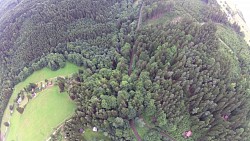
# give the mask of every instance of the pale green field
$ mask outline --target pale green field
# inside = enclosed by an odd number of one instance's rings
[[[38,82],[43,81],[46,79],[48,79],[60,76],[67,76],[78,71],[79,67],[75,65],[70,63],[66,63],[66,66],[63,68],[56,71],[51,71],[50,69],[46,68],[44,68],[40,70],[35,72],[26,79],[25,81],[21,82],[14,87],[14,90],[12,95],[10,99],[7,107],[4,113],[2,121],[1,128],[2,133],[6,132],[5,131],[5,126],[2,124],[7,121],[8,121],[10,113],[10,112],[9,108],[8,108],[10,104],[13,104],[15,99],[16,99],[17,95],[20,91],[21,90],[30,83],[34,83]],[[18,111],[14,110],[13,116],[17,113],[17,112]],[[10,123],[13,124],[15,123]]]
[[[72,115],[73,115],[76,106],[72,100],[71,100],[66,92],[62,93],[59,93],[59,89],[56,85],[43,91],[39,93],[37,97],[30,101],[27,105],[22,115],[16,111],[11,118],[11,125],[9,130],[9,134],[7,136],[7,141],[13,141],[11,140],[20,141],[43,141],[47,139],[51,133],[53,133],[54,129]]]

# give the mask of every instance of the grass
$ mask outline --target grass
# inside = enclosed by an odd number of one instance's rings
[[[86,129],[84,133],[83,134],[83,139],[86,141],[97,141],[101,140],[105,141],[109,141],[111,140],[102,133],[104,132],[97,131],[99,132],[94,132],[90,129]]]
[[[242,37],[241,37],[235,32],[230,28],[219,24],[217,26],[217,35],[219,39],[220,37],[221,42],[220,49],[221,51],[227,59],[225,60],[228,60],[232,62],[232,66],[231,67],[235,74],[239,74],[239,68],[241,68],[241,70],[245,72],[249,70],[248,69],[250,65],[250,59],[249,57],[250,53],[248,44],[246,43]],[[243,61],[239,62],[240,58]],[[242,65],[241,66],[241,67],[238,66]]]
[[[142,140],[145,135],[149,130],[146,126],[142,127],[138,126],[136,126],[137,131],[141,138],[142,138]]]
[[[3,123],[9,120],[10,116],[9,116],[10,114],[9,105],[13,104],[15,99],[16,99],[17,95],[20,91],[21,90],[25,87],[30,83],[34,83],[38,82],[43,81],[46,79],[53,78],[59,76],[67,76],[70,74],[74,73],[78,71],[79,67],[71,63],[69,63],[67,62],[65,67],[56,71],[53,71],[48,68],[44,68],[40,70],[35,72],[31,75],[25,80],[22,82],[21,82],[14,87],[14,90],[12,95],[9,101],[7,108],[5,109],[2,121],[1,128],[2,133],[6,132],[5,131],[5,125],[4,127]],[[14,113],[13,118],[16,113],[14,111],[13,115]],[[16,123],[12,123],[10,124],[14,124]]]
[[[11,124],[7,138],[7,141],[17,140],[24,141],[33,141],[34,139],[37,141],[42,141],[47,139],[51,133],[53,133],[54,129],[73,114],[76,107],[73,101],[71,101],[67,93],[59,93],[59,89],[56,85],[43,91],[39,93],[37,97],[29,102],[26,107],[22,115],[15,111],[11,119]]]
[[[241,31],[243,31],[245,35],[245,40],[248,44],[249,46],[250,44],[250,30],[248,26],[238,13],[238,11],[233,2],[228,0],[216,0],[219,1],[223,1],[220,3],[221,2],[217,2],[220,4],[221,8],[221,10],[227,13],[227,8],[228,8],[233,12],[235,13],[234,16],[233,15],[230,21],[231,23],[235,23],[235,22],[241,27]],[[224,3],[226,2],[227,4],[225,5]]]
[[[24,81],[20,83],[15,86],[13,94],[15,94],[17,93],[30,83],[34,83],[38,82],[43,81],[46,79],[52,78],[60,76],[66,76],[73,73],[77,72],[79,69],[79,67],[71,63],[66,63],[66,66],[63,68],[56,71],[53,71],[48,68],[44,68],[40,70],[35,72],[31,75]]]
[[[148,26],[153,25],[165,25],[169,23],[174,20],[176,20],[176,18],[180,18],[181,19],[185,17],[188,18],[195,18],[196,21],[200,21],[202,19],[202,15],[201,10],[208,5],[205,4],[205,3],[200,0],[185,0],[187,1],[179,0],[175,0],[174,2],[175,4],[174,9],[170,12],[166,12],[161,15],[157,18],[156,19],[152,18],[153,19],[149,19],[143,24]],[[146,7],[143,9],[147,9]]]
[[[191,126],[190,117],[187,115],[185,115],[184,118],[175,125],[171,125],[167,123],[167,124],[164,129],[162,129],[158,127],[152,123],[152,117],[148,116],[144,113],[142,116],[147,125],[149,125],[153,129],[157,131],[158,128],[158,131],[163,131],[161,132],[167,131],[166,134],[168,134],[173,138],[178,141],[194,141],[193,137],[187,139],[183,138],[182,133],[185,131],[190,130],[190,124]],[[147,135],[147,133],[150,129],[145,126],[142,128],[141,128],[138,126],[136,126],[138,132],[142,139],[146,133]],[[198,133],[193,133],[195,137],[200,135],[195,135]]]

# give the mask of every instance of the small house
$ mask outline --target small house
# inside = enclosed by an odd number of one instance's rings
[[[36,93],[33,93],[32,96],[34,99],[36,97]]]
[[[42,88],[46,88],[46,85],[44,84],[42,84]]]
[[[185,131],[183,134],[184,138],[188,138],[192,136],[192,131],[190,129],[189,131]]]
[[[18,105],[19,104],[23,101],[22,100],[21,96],[20,96],[17,101]]]
[[[97,130],[97,127],[93,127],[93,131],[96,132],[97,132],[98,128]]]
[[[83,128],[80,128],[79,131],[79,133],[83,134],[85,132]]]

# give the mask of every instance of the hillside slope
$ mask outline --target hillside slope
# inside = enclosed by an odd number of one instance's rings
[[[226,13],[227,13],[228,17],[229,17],[229,21],[232,23],[236,23],[241,27],[241,31],[244,32],[245,36],[246,43],[247,42],[250,46],[250,28],[245,21],[243,16],[239,9],[237,9],[235,4],[230,0],[217,0],[217,1],[220,5],[222,10]]]
[[[99,0],[44,0],[23,0],[11,10],[6,12],[0,22],[1,84],[1,109],[6,108],[6,102],[12,93],[13,86],[28,77],[31,73],[44,67],[54,70],[64,67],[66,60],[85,68],[70,78],[68,90],[70,97],[75,101],[77,108],[72,119],[64,125],[62,133],[69,140],[82,140],[82,129],[96,127],[106,136],[112,140],[161,140],[218,141],[227,140],[240,141],[249,139],[250,131],[250,102],[249,79],[250,70],[249,47],[245,41],[238,25],[230,22],[226,13],[222,11],[216,0],[111,0],[107,1]],[[192,132],[191,138],[185,134]],[[54,141],[58,139],[53,136]]]

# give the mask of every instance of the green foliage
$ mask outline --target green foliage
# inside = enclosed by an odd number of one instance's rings
[[[66,76],[73,73],[77,72],[79,68],[75,65],[67,62],[65,67],[56,71],[51,71],[50,69],[46,68],[44,68],[40,70],[35,72],[28,77],[25,81],[21,82],[17,85],[14,88],[14,90],[9,101],[8,106],[13,105],[13,101],[18,97],[18,95],[20,92],[21,91],[31,83],[35,83],[40,82],[45,80],[43,79],[48,79],[53,78],[59,76]],[[2,121],[7,121],[8,121],[9,117],[10,109],[8,108],[6,108],[4,112],[3,119]],[[4,131],[5,129],[2,122],[1,129],[1,131]],[[15,125],[14,123],[12,127]],[[15,120],[17,120],[16,117]],[[15,114],[14,112],[13,114]]]
[[[153,130],[154,131],[148,131],[148,133],[144,136],[143,140],[146,141],[161,141],[162,139],[161,140],[162,137],[159,133]]]
[[[17,17],[15,21],[11,20],[8,14],[0,27],[1,34],[0,45],[3,56],[1,66],[7,69],[3,71],[4,89],[1,95],[3,99],[8,99],[11,93],[11,88],[17,83],[25,79],[33,72],[47,65],[51,70],[56,70],[64,66],[67,60],[85,68],[84,70],[72,76],[69,80],[68,93],[78,106],[70,122],[65,124],[65,132],[68,140],[81,140],[81,135],[78,131],[80,126],[85,127],[97,127],[107,133],[111,140],[135,140],[132,131],[134,119],[144,114],[151,127],[146,135],[144,130],[139,132],[144,140],[170,140],[174,138],[178,140],[187,140],[182,137],[183,131],[192,130],[193,134],[188,140],[245,140],[249,138],[249,97],[248,93],[249,87],[249,48],[238,34],[239,27],[228,23],[227,19],[214,0],[205,1],[201,0],[165,0],[123,1],[119,0],[103,1],[99,0],[95,1],[87,0],[70,2],[63,0],[58,2],[52,1],[46,1],[39,3],[28,2],[23,7],[12,12],[13,17]],[[24,13],[28,4],[35,6]],[[16,58],[12,62],[8,55]],[[226,120],[222,118],[226,115],[230,117]]]
[[[101,140],[106,141],[110,141],[110,139],[109,138],[105,136],[103,132],[94,132],[90,129],[87,128],[84,133],[83,136],[83,140],[86,141],[100,141]]]
[[[17,107],[16,110],[21,114],[23,114],[24,110],[25,109],[21,107]]]
[[[4,122],[4,124],[7,128],[8,127],[10,126],[9,122]]]
[[[48,68],[49,68],[54,71],[60,69],[58,68],[62,68],[65,67],[65,63],[66,64],[64,56],[62,54],[58,54],[56,53],[54,54],[49,54],[46,58],[46,59],[48,63]]]

